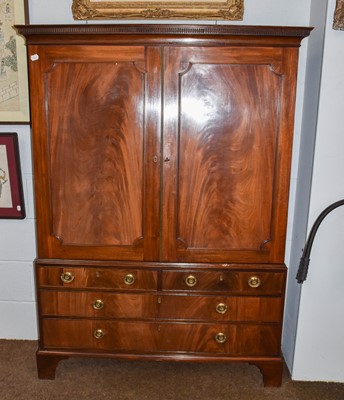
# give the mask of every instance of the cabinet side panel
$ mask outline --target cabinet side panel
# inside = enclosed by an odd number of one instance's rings
[[[133,63],[125,62],[112,63],[108,62],[57,62],[46,75],[46,92],[49,118],[50,184],[52,208],[53,232],[64,244],[83,245],[130,245],[142,235],[143,178],[142,174],[143,154],[143,133],[144,91],[142,74]]]

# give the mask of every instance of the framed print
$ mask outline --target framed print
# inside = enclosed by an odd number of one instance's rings
[[[22,184],[20,162],[19,150],[17,134],[15,133],[0,133],[0,218],[4,218],[21,219],[25,218],[25,209]]]
[[[340,30],[344,30],[344,0],[337,0],[336,3],[336,7],[334,17],[333,29]]]
[[[27,22],[25,11],[27,8],[27,0],[0,0],[0,92],[0,123],[29,123],[29,106],[28,85],[27,70],[26,49],[24,39],[17,34],[13,27],[16,24],[23,24]]]
[[[243,20],[244,0],[217,0],[213,1],[207,0],[110,0],[103,1],[99,0],[73,0],[72,9],[74,19],[82,20],[93,19],[154,19],[158,20],[167,19],[181,19],[222,20]]]

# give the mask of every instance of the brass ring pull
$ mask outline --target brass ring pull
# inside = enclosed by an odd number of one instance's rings
[[[217,303],[216,310],[219,314],[224,314],[226,313],[228,308],[226,304],[222,303],[219,303],[218,305]]]
[[[248,285],[252,288],[257,288],[261,285],[261,281],[259,277],[257,276],[254,276],[250,277],[248,281]]]
[[[94,331],[93,336],[97,339],[101,339],[103,338],[105,334],[103,330],[102,329],[98,329]]]
[[[221,333],[216,334],[215,339],[218,343],[222,344],[226,342],[227,340],[227,336],[223,333],[219,332]]]
[[[125,284],[129,286],[134,284],[136,279],[135,280],[135,276],[132,274],[127,274],[124,278],[123,280]]]
[[[185,280],[185,284],[190,287],[194,287],[197,283],[198,282],[196,277],[193,275],[189,275]]]
[[[100,299],[96,299],[98,300],[93,301],[92,306],[94,310],[100,310],[104,308],[104,302]]]
[[[63,274],[62,272],[60,279],[61,277],[61,281],[68,284],[72,282],[75,278],[75,276],[70,272],[64,272]]]

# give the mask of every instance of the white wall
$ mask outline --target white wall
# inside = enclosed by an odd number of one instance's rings
[[[34,295],[32,262],[35,253],[31,175],[31,165],[28,127],[11,127],[11,130],[20,132],[20,143],[23,160],[23,171],[25,178],[28,182],[26,196],[26,202],[29,210],[27,219],[23,221],[0,221],[0,236],[5,238],[5,250],[4,255],[0,255],[0,266],[3,278],[0,282],[0,337],[11,338],[23,338],[32,339],[37,337],[34,310],[35,306]],[[235,22],[239,24],[256,25],[292,25],[309,26],[311,0],[261,0],[258,5],[257,0],[245,0],[245,12],[244,21]],[[291,235],[294,210],[299,149],[301,129],[303,94],[305,79],[307,48],[307,39],[302,42],[300,53],[300,60],[295,128],[294,157],[292,172],[290,211],[288,230],[286,262],[288,266],[291,244]],[[30,22],[34,24],[60,24],[74,23],[71,13],[72,0],[29,0]],[[292,339],[285,349],[293,349],[294,343]],[[291,312],[290,319],[297,320],[296,312]],[[5,131],[9,127],[2,127]],[[205,21],[192,21],[200,23]],[[215,24],[215,21],[207,23]]]
[[[314,27],[308,42],[306,74],[304,100],[302,116],[302,132],[299,151],[298,164],[298,173],[296,181],[296,193],[294,206],[290,213],[290,222],[293,218],[293,225],[289,232],[291,234],[290,255],[288,266],[288,277],[283,332],[282,351],[290,371],[293,367],[294,352],[298,318],[297,319],[301,291],[301,287],[295,279],[302,252],[306,239],[313,164],[317,122],[318,107],[322,68],[323,54],[323,46],[326,24],[327,0],[312,0],[310,19],[310,26]]]
[[[21,163],[25,205],[27,217],[23,220],[18,220],[0,219],[0,244],[1,248],[0,259],[0,338],[27,339],[34,339],[37,337],[36,320],[36,310],[34,290],[32,261],[35,256],[35,238],[31,158],[30,131],[29,126],[8,126],[0,125],[0,132],[17,132],[19,141]]]
[[[343,280],[344,268],[344,206],[332,212],[324,221],[319,229],[312,248],[310,268],[308,278],[302,287],[293,371],[293,378],[300,380],[323,380],[344,382],[344,320],[343,316],[344,300]],[[335,0],[329,0],[324,47],[324,54],[317,129],[308,229],[310,229],[316,218],[324,208],[336,201],[344,198],[344,158],[343,154],[344,144],[343,120],[344,104],[344,32],[332,30],[333,15],[335,7]]]

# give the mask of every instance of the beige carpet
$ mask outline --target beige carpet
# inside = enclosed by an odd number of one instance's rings
[[[286,370],[281,388],[264,388],[259,370],[255,367],[246,364],[202,363],[168,363],[125,361],[102,359],[71,359],[60,362],[55,381],[39,380],[36,375],[35,354],[37,343],[30,341],[10,341],[0,340],[0,400],[53,400],[58,399],[79,400],[105,400],[109,399],[124,400],[239,400],[243,399],[254,400],[266,399],[271,400],[344,400],[344,384],[332,383],[318,383],[296,382],[291,381]]]

